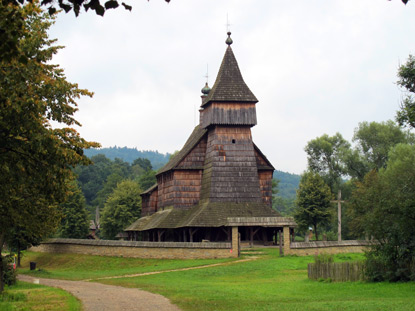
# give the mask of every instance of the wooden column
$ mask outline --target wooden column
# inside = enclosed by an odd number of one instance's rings
[[[231,241],[232,247],[231,251],[233,257],[239,257],[240,249],[240,247],[239,242],[240,238],[238,230],[238,227],[232,227],[232,243]]]
[[[290,243],[291,245],[290,236],[290,228],[288,226],[284,226],[283,229],[284,247],[284,255],[286,255],[290,254]]]
[[[253,235],[254,237],[253,228],[251,227],[249,227],[249,237],[250,237],[249,239],[250,243],[249,241],[249,245],[252,249],[253,245]]]

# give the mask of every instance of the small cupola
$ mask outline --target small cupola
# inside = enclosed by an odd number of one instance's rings
[[[208,86],[208,82],[207,81],[204,87],[203,87],[201,91],[203,95],[203,96],[207,96],[211,90],[212,89]]]

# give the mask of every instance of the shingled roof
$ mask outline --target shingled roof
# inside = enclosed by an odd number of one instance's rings
[[[142,217],[125,229],[125,231],[142,231],[159,228],[160,229],[169,229],[187,227],[215,227],[228,226],[229,219],[242,218],[257,219],[257,225],[269,225],[269,219],[274,220],[274,225],[283,219],[279,213],[262,203],[251,202],[243,203],[219,202],[206,202],[206,203],[195,206],[193,208],[184,210],[185,209],[168,208],[157,212],[149,216]]]
[[[201,128],[198,124],[195,128],[183,147],[182,148],[174,157],[170,159],[170,161],[157,172],[157,175],[175,168],[197,144],[203,137],[207,132],[207,129]]]
[[[243,102],[254,103],[258,102],[257,98],[253,94],[243,80],[239,67],[231,47],[228,46],[223,59],[217,78],[213,87],[206,99],[203,102],[202,107],[206,106],[210,102],[214,101],[221,102]]]

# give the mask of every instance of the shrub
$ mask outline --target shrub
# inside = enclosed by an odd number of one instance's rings
[[[321,255],[316,255],[314,256],[314,260],[316,264],[333,263],[334,261],[334,259],[333,255],[325,254],[319,254]]]
[[[6,284],[10,286],[15,284],[16,282],[16,272],[13,266],[14,258],[13,256],[9,255],[10,256],[5,256],[2,261],[3,267],[3,280],[4,284]]]

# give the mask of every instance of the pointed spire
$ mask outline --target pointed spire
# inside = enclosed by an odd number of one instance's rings
[[[231,32],[228,32],[228,37],[226,41],[228,47],[226,51],[220,68],[214,85],[202,105],[202,107],[212,101],[225,102],[239,102],[256,103],[258,100],[245,83],[243,79],[236,59],[230,46],[233,42],[230,36]]]

